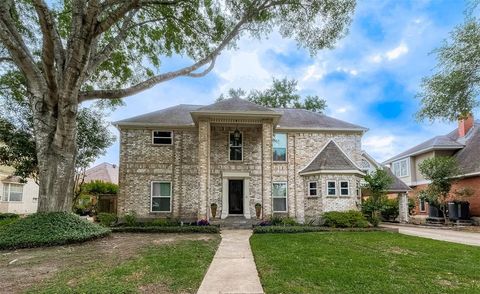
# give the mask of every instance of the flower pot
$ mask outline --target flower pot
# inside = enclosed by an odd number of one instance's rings
[[[215,219],[217,210],[217,206],[215,205],[211,205],[211,209],[212,219]]]

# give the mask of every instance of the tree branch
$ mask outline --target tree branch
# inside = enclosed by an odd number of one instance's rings
[[[27,47],[21,35],[17,29],[14,21],[11,17],[10,12],[14,4],[12,0],[4,0],[0,2],[0,40],[8,51],[11,58],[28,79],[31,85],[40,88],[44,81],[41,73],[38,67],[36,66],[35,61],[31,53]]]
[[[111,99],[115,99],[130,96],[150,88],[159,83],[167,81],[180,76],[199,77],[203,76],[212,70],[216,59],[220,53],[233,39],[237,37],[242,27],[251,16],[248,12],[239,21],[230,32],[218,46],[218,47],[205,57],[192,65],[178,70],[158,75],[125,89],[97,90],[82,92],[79,95],[79,102],[100,98]],[[199,73],[194,72],[210,62],[209,68]]]
[[[62,43],[53,18],[47,5],[43,0],[34,0],[34,6],[38,16],[41,29],[43,36],[42,62],[47,81],[50,87],[54,89],[57,87],[57,81],[54,61],[57,63],[57,70],[61,73],[64,65],[65,55]]]

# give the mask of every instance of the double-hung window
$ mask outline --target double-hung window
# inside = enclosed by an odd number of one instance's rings
[[[340,181],[340,196],[349,196],[350,192],[349,194],[349,182],[347,181]]]
[[[235,132],[231,132],[229,135],[229,159],[232,161],[242,161],[243,157],[243,133],[239,132],[240,133],[235,134]]]
[[[151,212],[171,212],[172,185],[171,182],[164,182],[160,181],[156,182],[157,181],[151,183]]]
[[[327,181],[327,196],[336,196],[336,182],[334,181]]]
[[[318,196],[317,182],[315,181],[313,181],[308,183],[309,189],[308,195],[311,196]]]
[[[273,139],[273,161],[278,162],[286,162],[287,160],[287,134],[283,133],[275,133]]]
[[[3,196],[2,200],[4,201],[15,202],[21,202],[23,199],[23,185],[21,184],[8,183],[4,183],[3,188]]]
[[[273,209],[274,212],[286,212],[287,210],[287,183],[285,182],[274,182],[272,187]]]
[[[420,212],[426,212],[426,208],[425,199],[420,199],[419,202],[419,208]]]
[[[152,144],[157,145],[172,145],[173,143],[173,132],[171,131],[153,131],[152,134]]]
[[[408,158],[394,162],[393,165],[393,173],[398,177],[405,177],[409,175],[408,168]]]

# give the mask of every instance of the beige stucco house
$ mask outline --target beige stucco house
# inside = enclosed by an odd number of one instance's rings
[[[26,182],[15,176],[12,176],[14,169],[6,166],[0,166],[0,213],[5,213],[28,214],[34,213],[37,211],[39,190],[38,186],[33,179],[27,179]]]
[[[218,204],[217,217],[242,216],[247,219],[255,218],[255,204],[260,203],[262,207],[262,219],[274,215],[289,216],[302,223],[317,218],[325,211],[359,209],[361,200],[360,182],[365,172],[360,166],[365,160],[361,146],[361,140],[366,128],[317,113],[301,109],[273,109],[260,106],[242,99],[232,98],[206,106],[192,105],[179,105],[114,123],[120,131],[120,149],[118,214],[122,215],[130,211],[135,211],[139,217],[171,217],[185,219],[211,219],[211,203]]]

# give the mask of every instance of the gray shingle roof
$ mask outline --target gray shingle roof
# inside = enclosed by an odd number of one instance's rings
[[[456,158],[461,174],[465,174],[474,173],[480,172],[480,122],[475,122],[474,127],[471,134],[467,135],[469,136],[465,143],[465,147],[454,154]]]
[[[390,163],[398,159],[410,156],[421,153],[428,150],[441,149],[452,149],[450,150],[460,149],[464,147],[464,145],[456,141],[455,139],[448,135],[442,135],[440,136],[436,136],[409,149],[385,161],[384,163]]]
[[[185,126],[194,125],[190,112],[196,110],[203,106],[199,105],[189,105],[182,104],[175,106],[134,117],[115,122],[114,124],[119,125],[150,125],[148,124],[159,126],[163,125],[170,126]]]
[[[232,112],[258,112],[275,113],[272,109],[262,106],[256,104],[241,98],[231,98],[216,102],[212,104],[198,108],[195,112],[227,112],[225,111]]]
[[[349,170],[359,170],[355,164],[343,153],[338,145],[334,141],[330,141],[313,160],[310,164],[300,172],[303,173],[321,171]]]
[[[310,129],[338,129],[366,131],[366,128],[343,121],[318,113],[303,109],[291,109],[275,108],[274,110],[282,114],[282,115],[278,123],[278,128],[287,128]]]
[[[390,185],[388,189],[388,192],[406,192],[412,190],[409,186],[404,183],[404,182],[394,175],[390,168],[386,167],[383,167],[384,170],[392,177],[393,181]]]
[[[193,126],[194,122],[192,118],[192,113],[196,114],[218,112],[240,112],[238,113],[252,112],[260,115],[263,113],[270,116],[281,116],[278,123],[277,129],[294,129],[341,130],[366,131],[366,128],[333,118],[328,116],[303,109],[293,109],[267,108],[245,100],[237,98],[231,98],[205,106],[201,105],[187,105],[183,104],[152,112],[138,116],[118,121],[113,124],[120,126],[128,125],[133,126]]]

